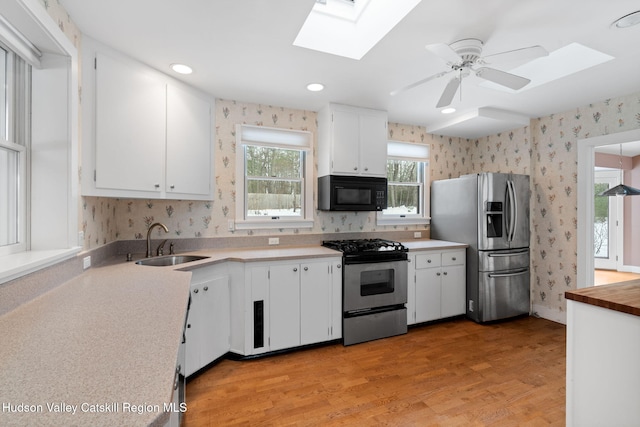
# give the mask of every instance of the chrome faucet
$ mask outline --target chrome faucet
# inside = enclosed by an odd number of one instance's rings
[[[150,240],[152,229],[157,226],[162,227],[168,234],[168,229],[165,224],[159,223],[154,223],[149,226],[147,233],[146,255],[147,259],[153,256],[153,254],[151,248],[151,238]]]

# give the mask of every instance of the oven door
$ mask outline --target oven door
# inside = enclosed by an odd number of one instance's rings
[[[345,263],[343,274],[343,308],[345,312],[350,312],[388,306],[403,304],[407,303],[407,278],[408,260],[395,261],[372,262],[353,264]]]

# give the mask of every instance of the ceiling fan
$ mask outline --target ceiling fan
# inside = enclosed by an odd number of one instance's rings
[[[400,89],[391,92],[392,96],[449,74],[453,74],[435,108],[441,108],[450,105],[463,79],[473,72],[478,77],[509,88],[515,90],[521,89],[529,83],[529,79],[499,70],[485,66],[493,63],[513,61],[529,61],[549,54],[542,46],[532,46],[481,57],[483,42],[478,39],[470,38],[457,41],[449,45],[445,44],[432,44],[424,47],[430,52],[444,60],[449,68],[448,70],[438,73],[418,81]]]

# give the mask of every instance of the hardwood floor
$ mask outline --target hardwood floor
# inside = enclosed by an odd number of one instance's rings
[[[620,272],[613,270],[606,270],[596,269],[594,272],[594,286],[616,283],[632,280],[640,279],[640,274],[627,272]]]
[[[187,411],[185,417],[185,426],[278,426],[285,425],[308,426],[358,426],[375,425],[404,426],[562,426],[565,422],[565,326],[542,319],[530,317],[482,326],[464,319],[411,328],[408,334],[346,347],[336,344],[248,361],[223,360],[188,381],[186,392]]]

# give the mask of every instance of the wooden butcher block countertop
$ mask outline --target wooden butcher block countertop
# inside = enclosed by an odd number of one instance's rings
[[[614,284],[584,288],[566,292],[565,296],[567,299],[601,307],[633,315],[640,316],[640,280],[625,282]]]

